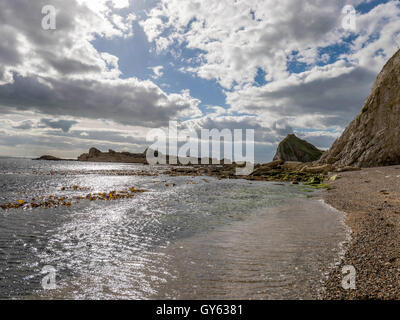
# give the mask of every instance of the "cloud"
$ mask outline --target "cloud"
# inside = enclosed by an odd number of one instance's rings
[[[126,150],[128,145],[129,146],[128,150],[132,151],[143,152],[145,146],[139,146],[136,150],[132,150],[132,145],[104,140],[93,141],[95,140],[76,139],[60,132],[62,134],[54,134],[46,135],[37,135],[27,133],[23,135],[13,134],[0,131],[0,150],[4,150],[11,151],[13,156],[34,157],[38,157],[44,154],[50,154],[66,158],[76,159],[78,155],[86,152],[89,148],[94,146],[102,150],[114,149],[115,150]]]
[[[76,116],[94,119],[103,119],[112,120],[124,124],[139,124],[151,126],[159,126],[166,125],[170,119],[189,114],[201,113],[196,109],[200,101],[190,97],[188,91],[177,94],[166,95],[158,86],[149,81],[140,81],[134,78],[113,80],[82,79],[80,80],[27,77],[14,76],[14,83],[0,86],[0,109],[5,113],[11,110],[35,110],[43,114],[57,116]]]
[[[122,14],[120,10],[129,6],[129,1],[111,1],[105,0],[95,1],[81,0],[63,1],[59,0],[37,1],[12,0],[0,2],[0,34],[3,40],[0,46],[0,110],[6,114],[17,110],[32,110],[46,116],[70,116],[94,119],[107,119],[126,124],[146,123],[150,126],[158,126],[165,123],[169,120],[190,114],[201,114],[198,108],[199,101],[191,97],[189,91],[168,94],[151,81],[143,81],[133,77],[121,77],[122,73],[119,69],[119,58],[107,52],[98,52],[91,43],[96,37],[111,38],[125,38],[132,37],[132,21],[137,17],[133,14]],[[41,8],[45,5],[53,5],[57,11],[57,30],[43,30],[41,26]],[[162,69],[157,68],[158,76]]]
[[[28,120],[21,122],[19,125],[15,126],[12,127],[12,128],[20,130],[29,130],[33,128],[33,122],[29,120]]]
[[[102,146],[116,144],[115,149],[143,146],[145,128],[166,127],[169,120],[184,119],[182,127],[194,128],[241,129],[251,128],[255,130],[258,157],[267,160],[280,140],[287,134],[293,132],[323,148],[328,147],[361,108],[380,69],[397,48],[400,41],[400,11],[398,1],[388,1],[375,7],[368,12],[357,12],[357,30],[353,32],[342,29],[342,9],[345,4],[358,5],[360,0],[323,1],[319,0],[259,0],[255,1],[171,0],[152,1],[145,4],[146,12],[132,12],[132,8],[141,6],[128,0],[39,0],[35,1],[5,0],[0,2],[0,111],[2,115],[3,142],[11,146],[13,142],[19,142],[23,151],[23,133],[31,143],[52,143],[51,138],[68,141],[68,146],[59,144],[64,153],[74,145],[80,150],[95,142]],[[147,81],[142,74],[128,75],[123,73],[120,64],[127,70],[126,58],[119,43],[140,45],[142,33],[138,26],[142,27],[152,51],[142,58],[151,62],[152,73],[145,70]],[[45,30],[41,29],[41,7],[50,4],[57,8],[57,30]],[[215,89],[226,99],[217,103],[212,94],[199,85],[217,83]],[[110,52],[103,52],[92,45],[100,39],[105,43]],[[181,72],[175,79],[174,72],[164,73],[164,68],[161,64],[170,66]],[[187,79],[187,73],[193,76],[181,86],[177,84],[182,78]],[[140,135],[132,134],[136,126],[140,127]],[[159,78],[163,84],[155,84]]]
[[[285,0],[281,1],[263,0],[249,2],[224,0],[216,2],[211,0],[193,0],[182,2],[178,0],[161,0],[141,24],[148,38],[158,49],[171,50],[183,49],[198,50],[197,61],[181,67],[182,72],[190,72],[199,77],[216,81],[223,87],[229,112],[236,115],[236,123],[225,124],[234,128],[238,123],[244,126],[251,125],[239,115],[251,115],[259,125],[258,132],[268,132],[268,137],[259,133],[258,138],[264,138],[268,141],[276,141],[288,133],[296,132],[311,139],[322,147],[327,147],[361,109],[377,74],[397,49],[396,39],[400,39],[400,9],[398,1],[390,1],[376,6],[368,12],[357,12],[357,32],[342,29],[342,8],[346,5],[358,5],[363,1],[331,1],[307,0],[297,1]],[[214,112],[206,119],[201,119],[202,125],[216,125],[222,120]],[[265,83],[260,85],[255,80],[260,71],[265,74]],[[290,66],[296,63],[302,67],[296,71]],[[302,129],[313,129],[314,134],[304,133]]]
[[[379,72],[387,61],[400,47],[400,27],[399,23],[400,13],[400,5],[399,1],[391,1],[377,6],[367,13],[357,16],[357,37],[352,44],[350,53],[343,55],[343,58],[353,62],[364,68],[368,69],[375,73]]]
[[[54,121],[50,119],[41,119],[40,123],[39,123],[38,127],[41,128],[49,127],[55,129],[60,129],[64,132],[68,132],[71,128],[74,125],[79,123],[77,121],[69,120],[62,120]]]
[[[152,77],[153,79],[157,79],[163,76],[164,73],[163,70],[164,67],[162,66],[154,66],[156,67],[152,67],[148,68],[151,69],[153,71],[154,75]]]
[[[256,114],[262,118],[265,124],[272,124],[278,119],[287,119],[293,127],[307,128],[311,127],[344,126],[360,109],[369,93],[370,86],[376,76],[374,73],[364,68],[359,68],[349,64],[339,63],[335,65],[316,68],[308,72],[293,75],[285,80],[268,84],[262,87],[248,87],[232,92],[227,93],[227,100],[234,110]]]
[[[304,61],[308,63],[315,63],[319,60],[317,47],[337,42],[344,33],[340,32],[342,16],[342,9],[345,4],[356,4],[362,1],[332,1],[328,2],[317,0],[300,1],[284,0],[279,1],[263,0],[249,2],[224,0],[216,2],[212,0],[192,0],[183,2],[178,0],[162,0],[154,9],[149,12],[147,20],[140,22],[150,42],[154,41],[157,47],[166,49],[177,44],[182,45],[190,49],[198,49],[202,52],[200,65],[185,68],[206,79],[215,79],[224,87],[228,89],[236,85],[252,84],[259,68],[266,72],[268,80],[280,79],[288,75],[287,66],[288,58],[294,50],[302,53]]]
[[[131,150],[133,149],[137,150],[142,151],[148,146],[148,143],[145,136],[133,136],[131,133],[111,130],[82,131],[78,130],[73,130],[69,132],[48,132],[48,134],[58,137],[64,137],[74,139],[78,144],[82,144],[84,140],[89,149],[89,147],[95,144],[115,144],[120,146],[120,150],[124,147]]]
[[[304,139],[316,146],[318,148],[322,150],[327,150],[332,144],[340,135],[343,132],[339,131],[330,132],[322,131],[312,131],[310,132],[296,132],[296,135],[302,139]]]

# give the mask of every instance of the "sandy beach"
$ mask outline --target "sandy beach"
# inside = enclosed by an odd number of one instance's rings
[[[389,167],[371,168],[360,171],[341,173],[339,179],[330,184],[335,188],[325,194],[325,201],[337,209],[347,213],[346,223],[352,230],[352,239],[347,248],[347,252],[341,264],[331,273],[326,285],[326,291],[322,299],[400,299],[400,177],[400,166]],[[356,270],[356,289],[344,290],[341,284],[343,277],[341,271],[344,265],[354,266]]]

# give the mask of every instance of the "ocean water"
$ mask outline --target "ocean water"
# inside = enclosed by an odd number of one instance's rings
[[[0,299],[311,299],[316,298],[331,267],[339,261],[343,243],[347,236],[343,214],[327,206],[319,199],[320,191],[306,192],[299,186],[266,182],[254,182],[243,180],[219,180],[208,177],[171,177],[162,175],[162,168],[152,168],[140,165],[34,161],[24,159],[0,158],[0,204],[22,200],[29,202],[33,198],[54,196],[70,199],[88,194],[124,190],[134,187],[148,190],[131,198],[108,201],[71,200],[71,207],[35,208],[0,210]],[[53,274],[55,289],[44,289],[42,282]],[[45,266],[51,266],[55,272],[49,274]],[[144,171],[154,175],[132,175]],[[77,190],[70,189],[73,185],[80,186]]]

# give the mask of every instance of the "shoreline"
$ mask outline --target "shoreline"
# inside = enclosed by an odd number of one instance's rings
[[[319,196],[326,205],[339,211],[345,215],[345,224],[350,229],[351,239],[347,239],[343,245],[344,253],[340,255],[341,260],[338,265],[332,267],[325,283],[325,292],[319,295],[319,299],[400,299],[400,182],[400,166],[391,166],[393,167],[370,168],[359,171],[340,172],[335,175],[334,181],[324,182],[329,184],[328,191]],[[170,176],[198,176],[202,175],[222,179],[213,172],[203,172],[197,168],[193,169],[189,167],[179,167],[172,171],[167,168],[161,173]],[[342,289],[341,282],[344,276],[341,271],[343,267],[348,265],[354,266],[356,270],[356,290],[346,290]],[[150,175],[144,172],[132,171],[127,175]],[[268,181],[266,177],[260,177],[259,181]],[[288,181],[272,180],[271,182],[290,182]]]
[[[334,188],[323,195],[324,201],[329,205],[346,214],[345,224],[351,229],[351,239],[345,247],[346,251],[340,265],[333,269],[325,284],[325,291],[321,298],[325,300],[353,300],[376,299],[381,300],[400,299],[400,182],[400,165],[391,167],[369,168],[361,171],[341,173],[339,179],[329,184]],[[342,268],[348,265],[354,266],[356,270],[356,289],[344,290],[341,284],[343,277]]]

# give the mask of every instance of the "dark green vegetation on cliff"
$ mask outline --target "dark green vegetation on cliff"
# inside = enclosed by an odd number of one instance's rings
[[[304,140],[300,139],[294,134],[290,134],[279,144],[277,152],[273,160],[293,161],[306,162],[312,162],[318,160],[322,155],[324,153],[313,145]]]

